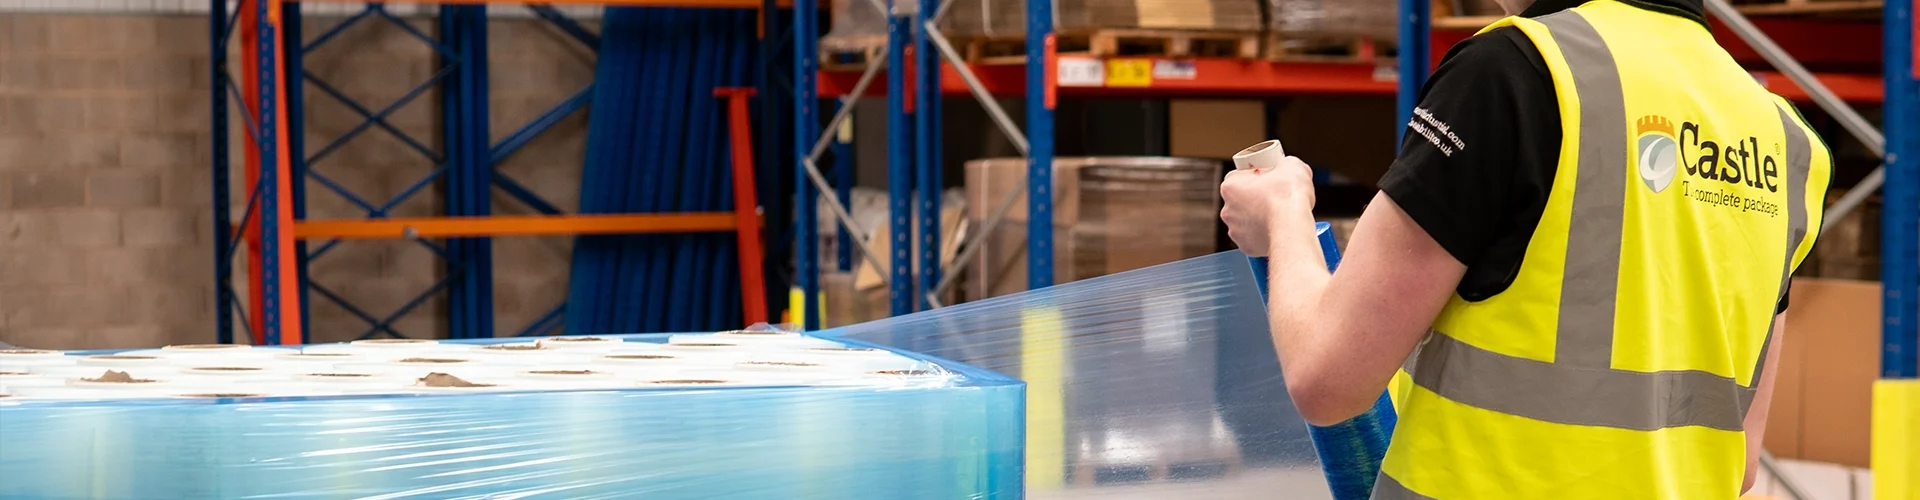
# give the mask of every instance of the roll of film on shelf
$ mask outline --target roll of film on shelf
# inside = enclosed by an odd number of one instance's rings
[[[1397,418],[1389,396],[1384,391],[1370,410],[1347,421],[1329,426],[1308,426],[1324,469],[1324,473],[1337,500],[1362,500],[1370,497],[1373,484],[1380,470]],[[1287,156],[1279,140],[1269,140],[1251,146],[1232,156],[1236,170],[1251,170],[1260,171],[1278,167]],[[1315,226],[1316,236],[1329,270],[1337,269],[1340,259],[1340,252],[1328,222],[1317,222]],[[1267,299],[1269,292],[1268,260],[1264,257],[1249,257],[1263,301]]]

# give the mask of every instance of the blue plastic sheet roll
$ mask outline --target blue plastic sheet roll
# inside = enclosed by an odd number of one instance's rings
[[[1334,497],[1340,500],[1363,500],[1369,498],[1398,419],[1389,396],[1383,393],[1370,410],[1350,420],[1330,426],[1310,426],[1310,431]],[[1336,270],[1342,257],[1328,222],[1317,222],[1316,235],[1329,270]],[[1248,258],[1259,281],[1263,300],[1268,294],[1268,260],[1262,256]]]

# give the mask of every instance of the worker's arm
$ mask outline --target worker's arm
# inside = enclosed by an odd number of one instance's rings
[[[1517,263],[1517,256],[1505,261],[1495,251],[1511,251],[1516,239],[1522,247],[1550,192],[1562,140],[1555,87],[1544,60],[1523,33],[1506,26],[1456,44],[1434,72],[1404,133],[1395,161],[1378,183],[1382,190],[1360,219],[1338,273],[1328,274],[1313,232],[1311,175],[1302,161],[1290,158],[1281,167],[1261,172],[1234,172],[1222,187],[1225,220],[1235,241],[1255,256],[1271,254],[1271,324],[1292,398],[1309,422],[1328,425],[1361,413],[1373,403],[1460,284],[1468,263],[1494,270]],[[1357,139],[1351,144],[1294,143],[1296,151],[1341,147],[1373,147]]]
[[[1772,331],[1763,366],[1760,379],[1757,383],[1756,392],[1743,424],[1746,440],[1746,467],[1742,490],[1742,495],[1752,488],[1757,479],[1760,455],[1763,450],[1763,443],[1774,387],[1785,330],[1785,314],[1777,314],[1773,320]]]
[[[1291,156],[1278,168],[1263,172],[1235,171],[1223,185],[1224,217],[1234,240],[1249,254],[1270,256],[1270,284],[1286,293],[1272,293],[1268,304],[1270,325],[1289,393],[1305,420],[1316,425],[1330,425],[1354,417],[1370,408],[1387,386],[1390,378],[1422,339],[1467,269],[1428,235],[1386,195],[1378,195],[1359,219],[1338,273],[1329,273],[1316,238],[1312,213],[1313,187],[1308,166]]]

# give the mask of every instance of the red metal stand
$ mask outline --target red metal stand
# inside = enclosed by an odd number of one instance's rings
[[[715,91],[716,96],[728,99],[729,131],[731,143],[732,165],[736,220],[745,325],[767,322],[768,313],[762,263],[763,257],[755,184],[753,154],[753,143],[750,130],[749,99],[756,91],[751,88],[720,88]]]

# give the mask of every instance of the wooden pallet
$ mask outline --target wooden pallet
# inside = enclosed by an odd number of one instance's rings
[[[1099,29],[1056,34],[1056,53],[1063,55],[1084,55],[1093,56],[1191,58],[1197,57],[1253,59],[1258,58],[1260,37],[1258,33],[1143,29]],[[1024,37],[979,37],[964,40],[964,55],[969,62],[984,64],[1017,64],[1026,62],[1026,43]]]
[[[856,70],[865,68],[868,64],[884,56],[887,40],[883,37],[838,41],[832,46],[821,46],[819,57],[819,68],[827,70]]]
[[[1392,47],[1364,37],[1300,37],[1268,33],[1263,46],[1266,59],[1274,61],[1355,62],[1369,62],[1395,55]]]

